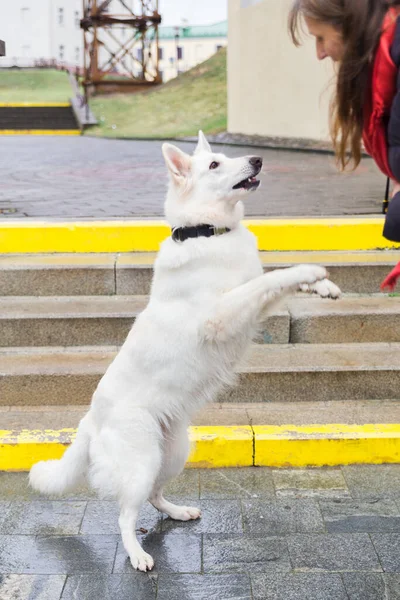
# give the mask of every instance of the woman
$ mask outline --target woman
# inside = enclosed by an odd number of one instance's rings
[[[384,174],[393,181],[393,196],[388,209],[383,235],[391,241],[400,242],[400,4],[400,0],[295,0],[289,16],[289,28],[294,44],[299,45],[299,35],[303,19],[310,34],[316,38],[316,53],[319,60],[330,58],[338,64],[336,90],[331,106],[330,115],[331,135],[339,167],[343,170],[350,164],[355,169],[361,161],[362,144]],[[382,284],[382,289],[388,287],[393,290],[400,275],[400,263]]]

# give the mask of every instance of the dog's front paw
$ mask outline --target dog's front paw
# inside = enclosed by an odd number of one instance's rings
[[[310,265],[304,264],[293,268],[296,274],[300,287],[306,284],[312,285],[327,278],[327,272],[325,268],[318,265]]]
[[[151,555],[148,554],[142,550],[140,553],[135,553],[134,555],[130,555],[130,561],[134,569],[144,572],[153,570],[154,565],[154,561]]]
[[[305,292],[317,294],[321,297],[324,298],[338,299],[341,297],[342,293],[338,286],[328,279],[323,279],[322,281],[318,281],[313,284],[306,284],[301,286],[301,290]]]

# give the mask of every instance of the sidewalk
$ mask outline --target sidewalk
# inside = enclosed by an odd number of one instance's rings
[[[142,142],[98,139],[86,137],[65,138],[44,136],[12,137],[2,136],[2,159],[0,165],[0,221],[27,217],[58,220],[75,219],[153,218],[162,216],[167,182],[167,174],[161,151],[162,142]],[[341,174],[337,172],[332,155],[272,150],[247,147],[215,146],[215,152],[223,152],[232,157],[256,153],[264,158],[264,163],[261,189],[246,200],[246,216],[251,217],[339,216],[348,215],[379,215],[385,190],[385,177],[379,173],[372,160],[365,158],[356,173]],[[194,143],[179,142],[178,146],[190,152],[194,149]]]
[[[153,554],[157,566],[151,574],[136,573],[132,569],[120,541],[117,520],[117,508],[114,502],[99,502],[87,489],[55,501],[37,496],[27,488],[27,474],[0,473],[0,600],[7,600],[112,600],[210,600],[394,600],[400,597],[400,466],[347,467],[340,469],[297,471],[258,469],[187,471],[169,487],[168,497],[198,503],[204,509],[201,521],[183,524],[171,521],[147,505],[138,522],[146,550]]]

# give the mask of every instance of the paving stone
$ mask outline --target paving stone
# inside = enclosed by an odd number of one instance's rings
[[[20,502],[13,502],[7,513],[7,518],[0,526],[0,534],[24,534],[47,535],[72,535],[78,533],[86,507],[86,502],[42,501]]]
[[[264,501],[256,500],[242,500],[244,528],[246,532],[257,533],[263,532],[267,535],[280,535],[304,532],[312,532],[317,533],[325,531],[323,520],[318,505],[314,500],[300,499],[290,499],[274,501]]]
[[[338,499],[333,501],[320,501],[320,506],[327,531],[331,533],[372,532],[400,532],[400,512],[396,504],[393,500],[369,500],[359,501],[351,499]]]
[[[273,470],[272,474],[277,496],[287,497],[286,496],[325,498],[328,497],[349,496],[349,492],[342,473],[340,469],[309,469],[287,470],[284,469],[280,470]]]
[[[93,575],[80,575],[68,576],[66,584],[62,596],[62,600],[152,600],[156,598],[156,583],[153,576],[140,573],[134,573],[130,574],[123,574],[103,576]]]
[[[391,598],[385,594],[385,584],[382,575],[378,574],[358,573],[343,573],[343,579],[349,600],[391,600]]]
[[[166,516],[162,523],[162,530],[166,531],[170,530],[179,531],[185,534],[190,533],[242,533],[243,529],[241,505],[239,500],[224,500],[223,502],[215,500],[202,500],[195,505],[202,509],[202,517],[199,519],[185,522],[172,520]]]
[[[250,535],[205,535],[203,541],[203,567],[205,573],[231,572],[257,572],[280,571],[289,571],[291,566],[286,539],[284,538]]]
[[[396,497],[400,498],[400,465],[357,465],[343,467],[341,468],[351,494],[354,498],[371,498]]]
[[[208,600],[212,599],[225,600],[252,600],[250,581],[248,575],[240,574],[231,574],[229,575],[173,575],[169,576],[163,575],[159,575],[157,600]]]
[[[168,179],[159,141],[128,141],[96,139],[85,136],[54,138],[50,136],[12,136],[3,138],[0,171],[2,186],[0,201],[6,201],[4,208],[15,208],[18,212],[11,217],[22,215],[32,217],[99,219],[118,217],[149,217],[162,215]],[[345,178],[335,169],[332,156],[240,146],[216,146],[217,152],[225,152],[232,157],[258,153],[264,158],[265,168],[262,179],[264,184],[259,191],[246,200],[246,214],[270,216],[317,216],[379,213],[382,190],[382,177],[372,160],[365,160],[355,173],[348,173]],[[181,149],[192,152],[196,144],[179,142]]]
[[[119,534],[120,530],[118,522],[119,512],[119,508],[117,502],[107,501],[88,501],[85,513],[80,530],[81,534]],[[138,530],[142,528],[150,531],[161,531],[161,514],[152,506],[147,502],[142,508],[140,512],[136,528]]]
[[[400,534],[384,534],[372,533],[371,538],[382,565],[384,572],[400,572]]]
[[[185,573],[201,573],[201,549],[202,541],[200,535],[182,535],[173,531],[163,533],[159,534],[153,533],[146,536],[137,536],[143,546],[144,550],[154,558],[155,562],[154,572]],[[116,573],[132,573],[133,570],[126,552],[121,542],[119,542],[113,572]]]
[[[400,600],[400,575],[394,574],[383,574],[382,577],[384,582],[385,588],[385,596],[383,596],[382,600]]]
[[[29,487],[29,483],[28,474],[24,472],[0,472],[0,500],[4,501],[11,500],[23,500],[44,499],[43,495]],[[81,486],[73,491],[64,494],[60,496],[46,496],[45,500],[49,500],[53,499],[58,500],[62,499],[67,500],[85,500],[91,497],[96,497],[96,492],[87,486]]]
[[[340,575],[336,574],[299,574],[266,573],[251,575],[253,595],[254,600],[348,600]]]
[[[164,496],[168,499],[185,499],[185,504],[187,504],[186,499],[199,499],[199,481],[200,475],[198,470],[194,469],[185,469],[179,476],[168,483],[164,489]]]
[[[299,534],[288,537],[289,550],[293,565],[296,570],[309,571],[365,571],[378,572],[382,571],[378,558],[368,534],[338,535],[316,535]]]
[[[7,573],[57,574],[70,573],[96,572],[111,573],[118,540],[118,536],[54,536],[0,535],[0,572]]]
[[[59,600],[66,579],[65,575],[52,575],[48,576],[38,575],[20,575],[12,574],[0,575],[0,600]]]
[[[200,497],[205,499],[240,498],[270,498],[274,497],[275,493],[271,470],[267,468],[251,468],[231,469],[208,469],[200,471]]]

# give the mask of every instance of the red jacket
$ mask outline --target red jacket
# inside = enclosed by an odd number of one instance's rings
[[[370,91],[365,103],[364,120],[363,140],[366,151],[370,154],[382,172],[391,179],[395,179],[389,164],[387,136],[387,121],[396,91],[398,68],[392,60],[390,52],[394,39],[397,19],[400,13],[400,9],[393,7],[388,12],[384,20],[382,33],[372,68]]]

